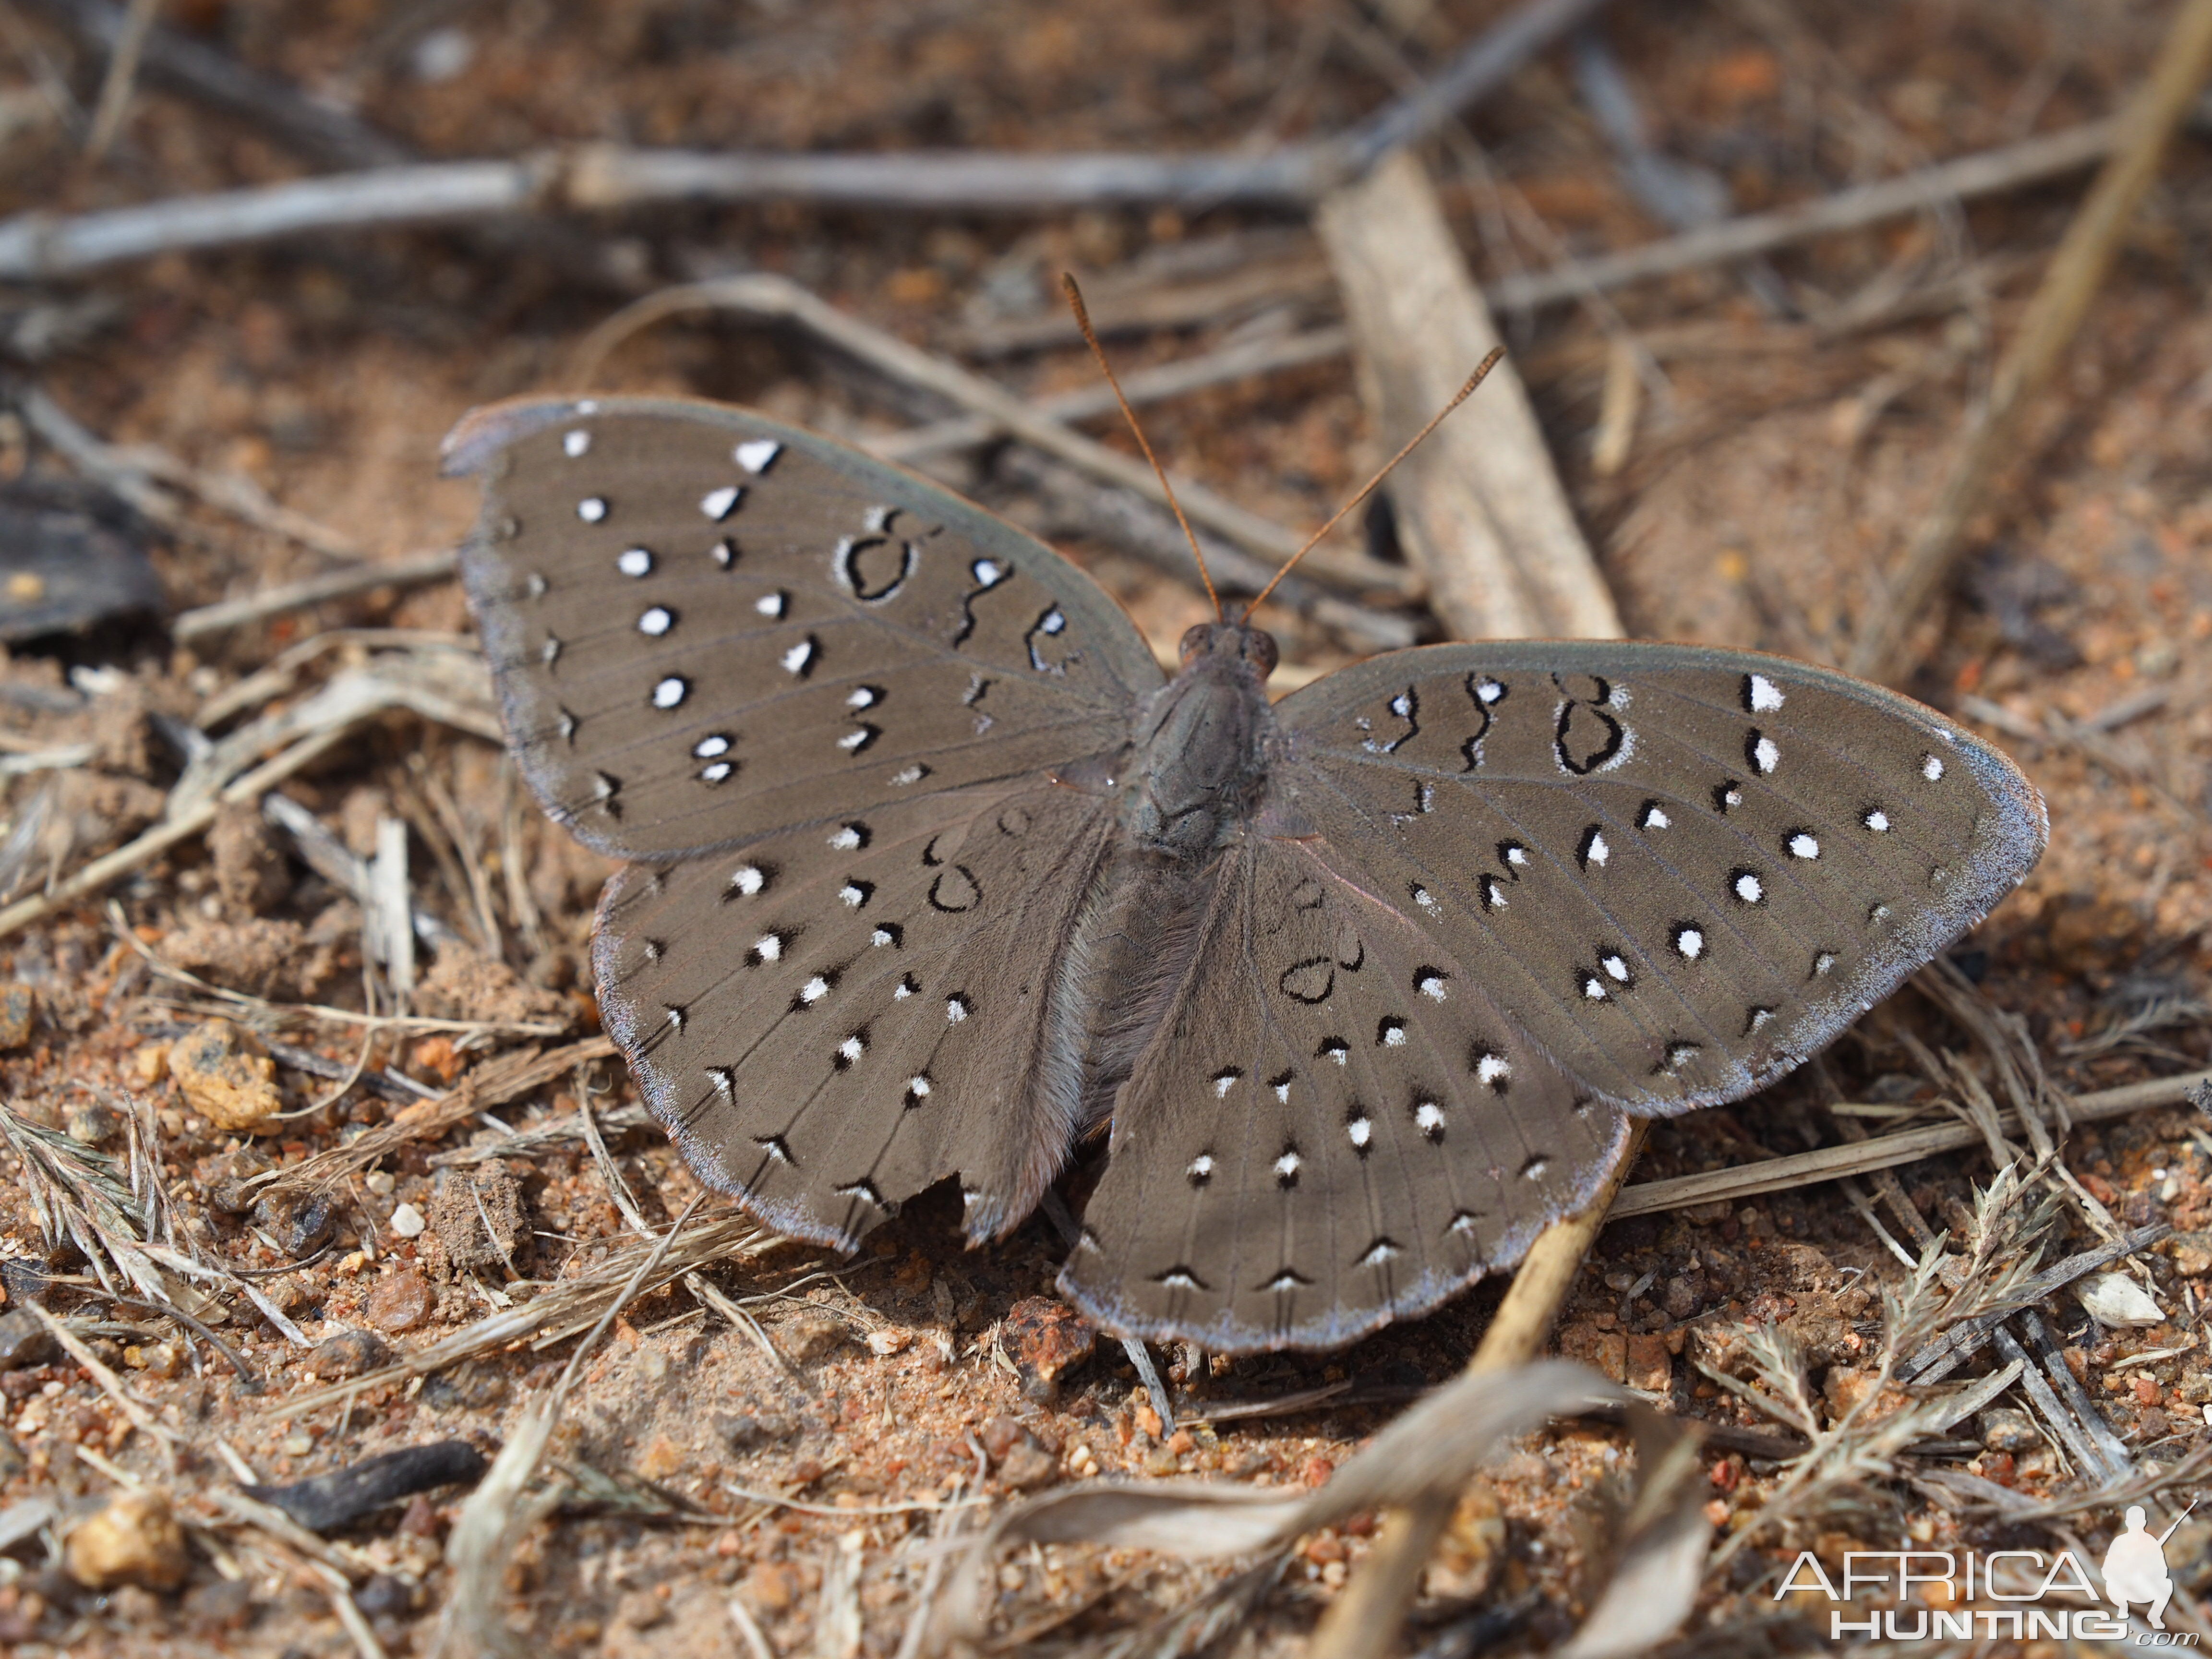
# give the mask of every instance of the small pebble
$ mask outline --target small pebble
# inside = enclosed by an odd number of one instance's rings
[[[425,1278],[411,1269],[403,1269],[379,1280],[368,1295],[365,1314],[369,1322],[383,1331],[396,1333],[414,1329],[428,1318],[435,1305],[434,1293]]]
[[[182,1583],[189,1566],[183,1534],[173,1514],[168,1494],[158,1489],[118,1492],[103,1508],[70,1534],[65,1548],[65,1566],[70,1577],[90,1589],[106,1589],[125,1583],[167,1590]]]
[[[121,1114],[104,1103],[92,1101],[82,1103],[72,1109],[65,1120],[64,1131],[74,1142],[88,1146],[100,1146],[113,1139],[122,1132],[125,1122]]]
[[[265,1194],[252,1207],[252,1220],[270,1235],[282,1252],[296,1260],[311,1255],[331,1239],[335,1220],[330,1200],[321,1194],[281,1190]]]
[[[2162,1323],[2166,1316],[2152,1297],[2135,1279],[2118,1272],[2098,1275],[2076,1286],[2075,1295],[2084,1308],[2102,1324],[2115,1328],[2145,1328]]]
[[[802,1310],[778,1324],[775,1334],[781,1345],[794,1361],[806,1362],[822,1358],[844,1344],[852,1334],[844,1322],[826,1312],[814,1310]]]
[[[226,1214],[242,1214],[252,1208],[259,1192],[253,1181],[276,1167],[261,1152],[249,1146],[222,1155],[202,1164],[198,1176],[198,1188],[210,1207]]]
[[[11,1049],[23,1047],[32,1036],[34,1010],[33,994],[29,987],[20,982],[10,982],[0,988],[0,1049]]]
[[[252,1034],[226,1020],[210,1019],[171,1045],[167,1061],[169,1072],[188,1104],[220,1129],[237,1133],[280,1127],[273,1119],[283,1108],[283,1098],[276,1085],[274,1063]]]
[[[364,1178],[364,1185],[370,1193],[380,1197],[391,1195],[396,1186],[396,1178],[390,1171],[378,1170],[370,1173]]]
[[[414,1238],[422,1234],[427,1225],[423,1213],[410,1203],[402,1203],[396,1207],[389,1218],[389,1225],[394,1233],[404,1238]]]
[[[0,1316],[0,1372],[44,1364],[56,1347],[50,1332],[42,1322],[28,1309],[19,1309]]]
[[[347,1330],[326,1339],[310,1352],[306,1366],[321,1379],[334,1380],[353,1376],[383,1364],[390,1358],[390,1348],[372,1332]]]

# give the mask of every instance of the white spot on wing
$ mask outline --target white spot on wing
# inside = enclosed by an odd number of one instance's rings
[[[1763,713],[1778,710],[1784,702],[1784,696],[1771,679],[1761,674],[1753,673],[1749,678],[1749,701],[1752,712]]]
[[[757,475],[763,471],[777,456],[782,447],[779,441],[772,440],[758,440],[738,443],[733,451],[733,459],[749,472]]]
[[[608,514],[609,505],[605,498],[594,496],[586,498],[579,501],[576,509],[577,515],[581,521],[590,524],[596,524],[604,520]]]
[[[781,618],[787,608],[787,596],[780,591],[762,596],[754,604],[757,613],[771,618]]]
[[[819,975],[808,979],[801,987],[799,994],[800,1001],[811,1005],[827,996],[830,988],[826,979]]]
[[[673,614],[665,607],[654,606],[648,609],[640,617],[637,625],[639,632],[649,637],[659,637],[666,635],[673,626],[674,621]]]
[[[1689,960],[1696,960],[1700,957],[1705,947],[1705,937],[1699,928],[1686,926],[1677,929],[1673,940],[1674,946],[1679,954]]]
[[[653,567],[653,556],[648,550],[640,547],[634,547],[623,550],[617,557],[616,562],[617,571],[623,575],[634,578],[641,578],[649,574]]]
[[[759,867],[749,864],[738,868],[730,878],[730,887],[745,896],[757,896],[765,885],[765,874]]]
[[[1944,772],[1944,763],[1941,757],[1930,753],[1923,757],[1921,766],[1922,775],[1929,781],[1940,781]]]
[[[859,826],[847,823],[832,834],[826,843],[835,850],[848,851],[855,849],[861,846],[863,838]]]
[[[1817,839],[1808,832],[1799,831],[1790,835],[1786,846],[1792,856],[1803,860],[1816,860],[1820,855],[1820,846]]]
[[[589,450],[592,438],[589,431],[579,428],[571,430],[565,434],[562,440],[563,453],[570,459],[580,458]]]
[[[652,695],[653,707],[664,710],[674,708],[682,703],[688,691],[688,683],[680,677],[671,676],[663,678],[655,684]]]
[[[802,674],[811,661],[815,649],[813,641],[810,639],[799,641],[781,654],[780,661],[786,671],[794,675]]]
[[[699,507],[703,515],[710,520],[718,523],[726,519],[737,505],[743,491],[736,486],[725,486],[712,490],[700,500]]]
[[[1778,769],[1780,757],[1778,748],[1771,738],[1761,735],[1755,742],[1752,751],[1753,762],[1759,772],[1765,775],[1771,775]]]
[[[1865,829],[1875,833],[1887,833],[1891,827],[1891,823],[1886,812],[1880,808],[1874,808],[1866,812],[1863,819]]]

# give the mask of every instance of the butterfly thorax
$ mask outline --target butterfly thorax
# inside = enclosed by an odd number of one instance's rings
[[[1172,681],[1153,696],[1136,726],[1137,744],[1128,778],[1125,823],[1136,847],[1182,861],[1204,862],[1232,839],[1254,811],[1264,786],[1266,747],[1273,726],[1264,684],[1277,659],[1277,647],[1269,635],[1238,624],[1214,623],[1191,628],[1182,641],[1182,666]]]

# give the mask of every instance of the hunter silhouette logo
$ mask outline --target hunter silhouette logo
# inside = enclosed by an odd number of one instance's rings
[[[2154,1630],[2165,1631],[2163,1614],[2173,1592],[2163,1547],[2196,1505],[2194,1500],[2164,1532],[2154,1535],[2148,1532],[2145,1509],[2130,1505],[2125,1512],[2125,1529],[2113,1540],[2104,1558],[2101,1571],[2108,1599],[2115,1605],[2119,1617],[2126,1618],[2131,1603],[2144,1603],[2148,1621]]]

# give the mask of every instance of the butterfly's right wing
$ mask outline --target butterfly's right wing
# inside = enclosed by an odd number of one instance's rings
[[[522,770],[549,811],[596,849],[620,857],[665,858],[1117,750],[1127,742],[1133,703],[1164,679],[1135,625],[1087,576],[1047,546],[947,491],[829,439],[737,409],[693,401],[523,399],[475,411],[447,440],[447,471],[482,474],[487,501],[461,566]]]
[[[1073,1023],[1063,959],[1107,848],[1113,816],[1103,799],[1032,777],[915,797],[661,867],[632,864],[608,884],[593,947],[602,1011],[651,1108],[701,1177],[785,1234],[847,1249],[912,1195],[949,1175],[960,1176],[971,1238],[995,1237],[1025,1217],[1063,1163],[1078,1128],[1080,1066],[1050,1039]]]

